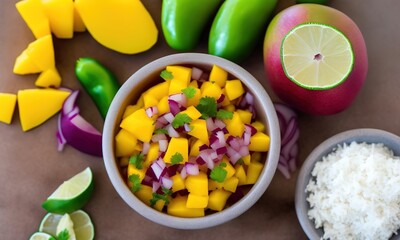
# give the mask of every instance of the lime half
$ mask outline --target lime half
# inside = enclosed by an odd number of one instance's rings
[[[40,232],[35,232],[34,235],[33,233],[29,239],[30,240],[57,240],[51,235],[46,233]]]
[[[350,41],[343,33],[331,26],[317,23],[307,23],[298,25],[291,30],[283,39],[281,47],[281,60],[286,76],[298,85],[304,88],[314,90],[323,90],[332,88],[342,83],[352,71],[354,60],[354,53]]]
[[[94,188],[93,177],[91,169],[88,167],[83,171],[74,176],[60,185],[48,198],[41,206],[49,212],[61,214],[70,213],[82,208],[89,200],[93,192]]]
[[[73,223],[73,230],[75,234],[77,240],[90,240],[94,239],[94,226],[89,215],[82,210],[78,210],[68,215]],[[39,227],[39,231],[47,233],[56,237],[57,233],[57,227],[63,215],[51,213],[47,213],[43,219]]]

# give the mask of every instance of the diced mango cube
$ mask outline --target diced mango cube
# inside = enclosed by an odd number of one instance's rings
[[[168,145],[167,150],[164,156],[164,162],[167,163],[171,163],[171,160],[174,155],[178,153],[179,154],[183,157],[183,161],[178,164],[182,164],[188,161],[188,153],[189,149],[188,140],[189,139],[180,137],[178,138],[171,138],[171,139]]]
[[[201,217],[205,215],[204,209],[200,208],[190,208],[186,207],[187,200],[188,196],[177,196],[171,200],[167,207],[167,213],[174,216],[183,217]]]
[[[181,110],[181,114],[187,114],[192,120],[192,121],[200,118],[203,115],[193,106],[189,106],[186,110],[182,111]]]
[[[186,204],[187,209],[188,208],[201,208],[203,209],[207,207],[208,203],[208,195],[206,196],[199,195],[191,193],[189,193],[188,196]]]
[[[247,170],[247,179],[246,177],[247,184],[255,184],[264,166],[262,163],[258,162],[251,162],[248,167]]]
[[[42,71],[33,61],[28,55],[27,52],[27,50],[24,50],[16,59],[13,69],[13,73],[18,74],[29,74],[38,73]]]
[[[153,119],[149,118],[143,108],[141,108],[131,114],[127,117],[123,119],[120,125],[120,127],[128,131],[133,134],[136,138],[143,142],[148,142],[150,141],[155,128],[155,126],[153,123]]]
[[[236,172],[235,170],[235,178],[236,176],[239,180],[238,186],[239,185],[245,185],[247,182],[247,178],[246,173],[242,165],[236,165],[235,168]]]
[[[189,68],[181,66],[167,66],[166,69],[167,71],[171,72],[173,77],[170,84],[169,89],[169,95],[174,94],[181,93],[182,89],[184,89],[189,85],[191,78],[191,68]]]
[[[198,105],[201,98],[201,90],[197,87],[194,88],[196,92],[195,91],[195,95],[191,98],[188,98],[187,101],[187,106],[196,106]]]
[[[251,155],[249,155],[251,154],[247,155],[241,158],[242,159],[244,164],[247,165],[249,165],[251,161]]]
[[[197,195],[206,196],[208,195],[208,178],[206,174],[202,172],[201,172],[197,175],[188,175],[185,181],[186,188],[189,192]]]
[[[211,179],[209,179],[208,182],[208,190],[211,191],[216,189],[220,189],[223,188],[224,183],[222,181],[222,183],[215,181]]]
[[[9,124],[11,123],[16,104],[17,98],[18,97],[14,94],[8,93],[0,93],[0,122],[5,122],[3,123]]]
[[[127,174],[128,177],[134,174],[138,175],[140,180],[143,180],[145,176],[146,170],[146,168],[139,169],[133,164],[129,163],[128,165]],[[131,187],[131,183],[130,181],[128,185]]]
[[[222,89],[221,88],[218,84],[210,82],[204,82],[201,88],[202,97],[212,97],[216,99],[219,99],[222,93]]]
[[[135,150],[135,147],[137,143],[137,138],[132,134],[126,130],[124,129],[120,129],[115,138],[115,143],[116,155],[117,157],[128,156],[132,155]]]
[[[173,180],[172,191],[175,192],[185,189],[185,182],[181,175],[181,174],[178,173],[176,174],[175,175],[171,177],[172,182]]]
[[[156,99],[159,100],[164,97],[167,96],[168,96],[169,86],[171,81],[167,80],[169,81],[166,81],[159,83],[152,87],[148,89],[148,90],[144,93],[152,96]]]
[[[225,122],[226,126],[227,129],[232,136],[237,137],[241,137],[245,129],[244,123],[242,121],[238,113],[237,112],[233,112],[233,116],[232,119],[224,119],[223,121]]]
[[[35,85],[39,87],[43,87],[45,88],[50,87],[54,87],[58,88],[61,84],[61,80],[62,80],[60,75],[55,67],[52,67],[42,72],[39,76],[35,82]]]
[[[241,119],[244,124],[250,124],[252,119],[252,115],[253,115],[250,111],[246,110],[238,109],[236,111],[239,115]]]
[[[224,87],[222,90],[222,95],[223,93],[224,97],[222,101],[221,103],[220,101],[220,105],[223,107],[227,107],[226,106],[230,105],[234,106],[228,98],[226,93],[226,89]],[[234,109],[232,109],[232,112],[236,110]]]
[[[227,80],[226,83],[225,88],[227,96],[231,101],[240,97],[245,92],[242,84],[240,80]]]
[[[47,35],[50,35],[51,33],[49,21],[46,14],[42,4],[41,0],[24,0],[16,3],[16,7],[19,13],[34,35],[37,39]]]
[[[251,161],[253,161],[260,162],[261,160],[261,156],[262,156],[260,152],[253,152],[251,155]]]
[[[156,142],[152,142],[150,145],[148,152],[145,159],[144,165],[147,167],[151,165],[151,163],[159,157],[159,144]]]
[[[146,92],[142,94],[144,103],[144,108],[146,109],[150,107],[157,106],[159,101],[154,95],[150,94],[149,94]]]
[[[189,83],[188,88],[189,86],[194,88],[198,88],[198,84],[197,80],[193,80]]]
[[[73,37],[74,8],[74,4],[73,0],[42,0],[43,7],[47,16],[49,20],[51,30],[57,38],[69,39]]]
[[[197,139],[191,144],[191,146],[189,156],[198,156],[200,153],[200,149],[199,151],[200,146],[204,145],[204,144],[201,140]]]
[[[161,98],[157,105],[158,114],[161,115],[165,113],[170,112],[170,110],[168,100],[168,96],[163,96],[165,97]]]
[[[155,209],[161,212],[163,209],[165,205],[165,201],[161,199],[159,199],[159,201],[158,199],[153,207]]]
[[[74,2],[73,25],[73,30],[76,32],[84,32],[86,31],[86,27],[76,7],[75,0]]]
[[[213,65],[213,66],[210,73],[209,80],[210,82],[214,82],[220,86],[221,88],[224,87],[228,77],[228,72],[223,69],[220,67],[216,65]]]
[[[259,121],[254,121],[251,125],[259,132],[264,132],[265,130],[265,125]]]
[[[224,109],[231,112],[235,112],[236,110],[236,109],[235,105],[231,104],[227,104],[229,105],[224,106]]]
[[[234,193],[236,191],[239,181],[239,179],[237,177],[233,176],[233,177],[227,179],[224,183],[223,188],[227,191]]]
[[[134,193],[136,197],[137,197],[144,203],[149,206],[150,206],[150,200],[152,199],[153,195],[152,187],[145,185],[142,184],[140,189]]]
[[[26,50],[28,56],[32,61],[37,66],[43,71],[55,67],[55,62],[53,45],[52,36],[50,35],[46,35],[46,36],[39,38],[33,42],[29,44]]]
[[[24,90],[19,90],[17,98],[18,98],[18,104],[21,126],[23,131],[27,131],[41,124],[47,120],[59,111],[60,111],[65,100],[70,94],[70,92],[62,90],[54,89],[26,89]]]
[[[225,179],[231,178],[235,173],[235,169],[230,162],[226,156],[224,156],[222,160],[222,162],[226,164],[226,166],[224,168],[227,172],[226,178]]]
[[[191,131],[188,132],[188,134],[202,141],[203,143],[208,144],[209,144],[209,136],[208,134],[206,120],[202,119],[196,119],[189,124],[191,128]]]
[[[141,108],[142,107],[140,107],[137,105],[128,105],[125,109],[123,115],[122,119],[123,118],[125,118],[137,110]]]
[[[227,200],[231,194],[231,193],[222,189],[218,189],[214,190],[210,193],[207,208],[212,209],[210,210],[221,211],[225,207]]]
[[[252,136],[251,136],[250,140],[249,149],[251,151],[263,152],[267,152],[269,150],[270,140],[269,136],[266,134],[262,132],[257,132],[257,133]]]

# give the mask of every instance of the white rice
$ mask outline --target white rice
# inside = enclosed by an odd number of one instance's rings
[[[388,239],[400,229],[400,157],[394,156],[392,151],[382,144],[353,143],[349,144],[339,145],[336,150],[324,157],[321,161],[317,162],[312,172],[312,177],[305,190],[309,193],[307,200],[310,204],[311,208],[308,213],[309,218],[314,221],[316,229],[322,227],[324,232],[323,239],[369,239],[373,240]]]

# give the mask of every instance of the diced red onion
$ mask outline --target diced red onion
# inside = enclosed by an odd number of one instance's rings
[[[206,164],[206,161],[200,156],[199,155],[196,159],[196,163],[200,165],[202,165]]]
[[[199,168],[197,164],[187,162],[186,164],[185,162],[185,165],[186,173],[190,175],[198,175],[199,173]]]
[[[157,192],[161,186],[161,184],[157,181],[153,181],[152,184],[152,192]]]
[[[172,137],[180,137],[180,134],[175,130],[171,124],[167,125],[165,128],[167,131],[169,136]]]
[[[150,148],[150,143],[148,142],[143,142],[142,151],[141,151],[144,155],[148,155],[147,154]]]
[[[167,136],[165,134],[159,133],[161,134],[154,134],[151,139],[152,142],[159,142],[161,140],[167,140]]]
[[[183,168],[180,173],[182,179],[186,179],[187,175],[186,168]]]
[[[156,161],[155,161],[151,164],[151,168],[153,171],[156,178],[156,179],[160,179],[160,177],[164,175],[166,172],[166,166],[164,161],[160,158]]]
[[[203,73],[203,70],[200,69],[196,67],[192,67],[192,71],[191,78],[195,80],[199,80],[201,77]]]
[[[249,132],[251,135],[252,136],[257,133],[257,129],[253,126],[249,124],[245,124],[245,132]]]
[[[158,110],[157,106],[151,106],[153,107],[148,107],[145,111],[148,117],[150,118],[152,117],[156,114],[158,114]]]
[[[227,147],[225,146],[223,147],[217,148],[216,151],[217,155],[223,155],[227,153]]]
[[[168,99],[169,108],[171,113],[174,115],[175,115],[180,112],[179,102],[178,104],[178,102],[174,100]]]
[[[248,145],[250,144],[250,140],[251,134],[247,132],[244,132],[243,137],[243,143],[244,145]]]
[[[165,176],[161,178],[161,183],[164,188],[171,189],[173,184],[173,182],[169,177],[165,177]]]
[[[159,145],[159,149],[161,152],[165,152],[167,150],[168,144],[168,140],[164,139],[166,140],[163,139],[158,141]]]
[[[191,130],[190,125],[186,123],[184,125],[184,129],[186,132],[190,132]]]
[[[225,98],[225,95],[223,94],[222,93],[218,99],[217,100],[218,105],[219,104],[223,102]]]
[[[187,103],[187,100],[186,95],[185,95],[182,93],[176,93],[178,94],[173,94],[168,97],[168,101],[173,101],[177,102],[179,107],[184,106],[182,107],[186,107]]]
[[[76,102],[79,95],[79,91],[73,91],[69,96],[66,101],[64,101],[62,108],[62,112],[64,115],[68,115],[71,111],[72,112],[75,107],[76,109]]]

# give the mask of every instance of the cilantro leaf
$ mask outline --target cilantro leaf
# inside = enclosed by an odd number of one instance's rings
[[[226,163],[222,162],[217,166],[212,169],[210,173],[210,178],[215,181],[220,183],[224,182],[225,179],[227,175],[227,170],[224,168],[228,165]]]
[[[159,128],[155,130],[154,133],[155,134],[168,134],[168,131],[164,128]]]
[[[141,169],[143,168],[142,164],[144,159],[144,155],[141,153],[139,153],[139,154],[131,156],[129,160],[129,163],[135,165],[135,166],[137,169]]]
[[[57,239],[60,240],[69,240],[70,236],[69,231],[66,229],[62,230],[57,236]]]
[[[162,187],[162,190],[163,194],[161,194],[154,192],[152,195],[152,199],[150,199],[150,206],[154,206],[158,200],[163,200],[165,203],[165,205],[168,205],[170,201],[169,198],[170,195],[172,195],[172,190],[168,189],[164,187]]]
[[[129,180],[132,184],[131,191],[134,193],[141,189],[141,183],[140,176],[137,174],[130,174],[128,178]]]
[[[167,80],[171,80],[173,79],[173,75],[172,72],[165,70],[163,70],[160,75],[163,79]]]
[[[175,154],[171,156],[171,164],[177,164],[181,163],[184,159],[181,153],[177,152]]]
[[[194,97],[196,93],[196,89],[194,87],[190,86],[184,89],[182,89],[182,91],[186,97],[190,99]]]
[[[216,117],[217,113],[217,103],[215,98],[205,96],[207,97],[203,97],[199,100],[199,104],[196,107],[197,110],[202,114],[202,118],[205,119],[212,117]]]
[[[190,122],[192,119],[185,113],[178,113],[175,117],[172,122],[172,126],[175,128],[177,128],[184,125],[186,123],[190,123]]]
[[[217,113],[216,117],[219,119],[223,120],[224,119],[232,119],[233,117],[233,113],[229,111],[222,109],[220,109]]]

